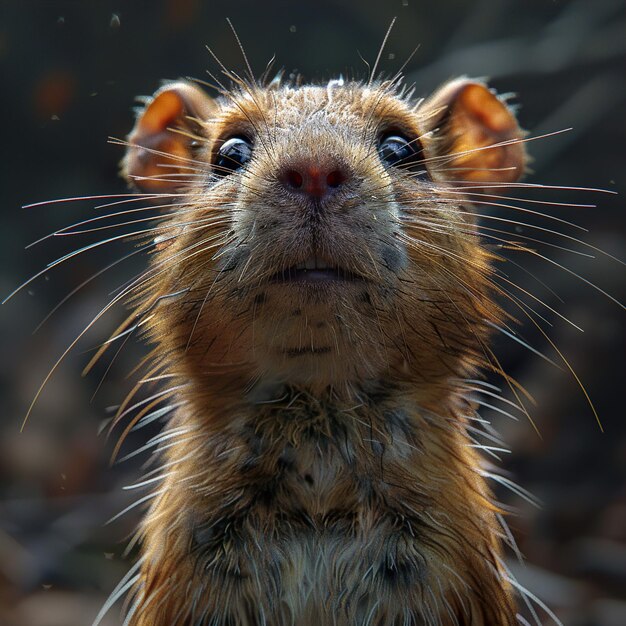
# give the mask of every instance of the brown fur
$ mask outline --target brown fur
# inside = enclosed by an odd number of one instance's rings
[[[147,143],[140,119],[126,163],[127,174],[146,190],[152,179],[141,179],[141,163],[161,151],[178,156],[162,160],[162,180],[181,163],[190,180],[169,187],[184,194],[176,212],[161,224],[161,241],[135,302],[135,314],[154,346],[151,376],[168,375],[166,399],[176,405],[162,439],[163,475],[141,529],[142,561],[130,609],[132,626],[268,625],[505,625],[515,623],[514,600],[500,558],[502,528],[486,481],[484,464],[467,433],[475,414],[466,383],[483,368],[496,368],[488,350],[488,323],[502,323],[503,314],[494,302],[492,257],[480,244],[458,180],[509,181],[523,172],[524,158],[520,144],[464,156],[457,153],[523,136],[509,110],[482,85],[459,80],[417,108],[391,84],[264,88],[243,84],[226,97],[194,104],[200,93],[187,85],[174,125],[167,116],[167,136],[180,150]],[[277,175],[282,168],[310,161],[346,169],[350,176],[337,194],[317,207],[282,192]],[[313,290],[268,281],[270,277],[316,253],[362,277],[361,281],[335,283]],[[432,181],[382,165],[376,141],[387,128],[422,141]],[[254,138],[254,159],[243,169],[216,180],[211,171],[212,156],[222,140],[238,133]],[[477,106],[487,121],[473,122]]]

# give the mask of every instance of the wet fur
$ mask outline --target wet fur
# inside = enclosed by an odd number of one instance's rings
[[[430,180],[382,166],[375,147],[382,128],[394,128],[417,138],[432,129],[433,108],[416,106],[390,83],[374,85],[261,88],[247,84],[212,103],[212,113],[195,131],[199,138],[180,208],[159,226],[162,241],[135,296],[132,322],[138,322],[154,348],[149,375],[168,377],[163,399],[175,404],[162,437],[162,482],[155,490],[141,529],[142,556],[129,607],[131,626],[342,625],[402,626],[470,624],[477,626],[516,624],[513,595],[500,559],[503,527],[485,478],[488,472],[468,433],[476,417],[467,382],[483,369],[497,369],[487,346],[490,324],[502,324],[505,318],[495,302],[493,258],[481,243],[459,186],[446,181],[449,161],[437,159],[454,140],[443,129],[429,139]],[[352,170],[350,179],[332,204],[308,205],[281,193],[275,174],[282,163],[294,163],[311,155],[323,163],[332,155]],[[362,281],[305,293],[268,282],[269,277],[309,256],[315,249],[363,277]],[[255,137],[255,157],[246,169],[218,179],[210,171],[211,156],[221,138],[239,133]]]

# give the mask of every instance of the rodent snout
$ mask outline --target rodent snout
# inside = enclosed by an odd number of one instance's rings
[[[306,160],[284,167],[277,177],[288,191],[317,199],[322,199],[340,188],[349,180],[350,174],[346,168],[337,164],[327,165],[311,160]]]

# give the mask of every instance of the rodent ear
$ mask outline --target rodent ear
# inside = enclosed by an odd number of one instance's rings
[[[483,83],[463,78],[447,82],[420,107],[420,113],[424,114],[422,131],[424,135],[422,142],[428,158],[432,158],[432,171],[436,178],[464,181],[472,183],[504,183],[517,181],[524,173],[527,160],[523,139],[526,134],[520,127],[511,108]]]
[[[147,192],[167,192],[184,185],[185,173],[191,173],[189,169],[195,146],[203,140],[203,122],[210,116],[215,106],[213,100],[193,84],[182,81],[167,84],[157,91],[148,101],[138,117],[134,128],[128,137],[129,148],[122,162],[122,170],[125,177],[134,187]]]

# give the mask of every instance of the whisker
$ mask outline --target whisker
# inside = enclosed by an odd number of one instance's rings
[[[183,193],[125,193],[121,194],[111,194],[69,197],[36,202],[25,205],[21,208],[26,209],[63,203],[114,198],[137,198],[142,200],[149,199],[157,199],[165,197],[183,197],[187,195]]]

